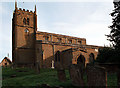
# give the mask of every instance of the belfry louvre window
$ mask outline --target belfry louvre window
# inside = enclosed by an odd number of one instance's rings
[[[27,25],[26,24],[26,19],[24,18],[23,20],[23,24]]]
[[[29,18],[27,18],[27,25],[29,25]]]
[[[28,25],[29,25],[29,18],[26,19],[25,17],[23,20],[23,24]]]

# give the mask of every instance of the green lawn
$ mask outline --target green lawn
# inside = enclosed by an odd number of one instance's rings
[[[42,84],[49,84],[51,86],[60,86],[72,88],[73,87],[71,83],[71,80],[70,79],[68,70],[66,70],[66,75],[67,79],[66,82],[60,82],[57,77],[57,71],[53,69],[42,69],[40,70],[40,74],[37,74],[34,70],[27,68],[20,68],[12,69],[7,67],[6,69],[6,67],[2,69],[2,78],[3,76],[2,85],[3,87],[8,86],[18,86],[16,87],[21,86],[40,86]],[[117,86],[117,81],[116,74],[109,74],[108,77],[108,86]],[[86,80],[87,78],[85,75],[84,78],[85,82],[88,80]],[[15,76],[17,77],[11,77],[12,75]]]
[[[67,81],[65,82],[64,83],[59,81],[57,77],[57,71],[52,69],[42,69],[40,70],[40,74],[37,74],[34,70],[27,68],[19,68],[15,69],[7,68],[3,68],[2,73],[3,73],[2,76],[3,77],[2,86],[38,86],[42,84],[49,84],[51,86],[71,86],[71,82],[70,80],[69,73],[66,69],[66,73]],[[16,77],[12,78],[11,75],[16,75]]]

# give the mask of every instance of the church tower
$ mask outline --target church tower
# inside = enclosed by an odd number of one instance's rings
[[[35,5],[35,10],[34,12],[27,10],[19,8],[18,10],[17,6],[17,2],[15,2],[15,9],[13,13],[12,26],[12,58],[14,65],[19,66],[26,66],[26,65],[30,66],[28,65],[32,66],[30,65],[34,66],[35,64],[35,43],[36,39],[37,23],[36,7]]]

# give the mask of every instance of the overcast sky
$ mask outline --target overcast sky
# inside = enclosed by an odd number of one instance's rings
[[[18,8],[25,8],[26,10],[28,9],[34,11],[34,7],[36,3],[37,9],[37,13],[38,31],[40,31],[54,33],[66,35],[73,36],[81,38],[86,38],[87,44],[90,45],[96,45],[100,46],[109,45],[109,42],[108,42],[106,37],[105,34],[109,34],[110,30],[110,29],[107,27],[111,25],[112,21],[112,19],[110,15],[108,15],[112,12],[113,8],[114,10],[112,0],[100,0],[102,1],[96,0],[89,0],[89,2],[86,0],[75,0],[77,1],[71,0],[66,0],[66,2],[60,2],[60,0],[57,1],[59,2],[55,2],[55,0],[50,0],[48,3],[48,0],[46,0],[43,2],[42,0],[34,2],[27,0],[27,2],[25,1],[20,2],[20,0],[17,0]],[[1,20],[0,21],[0,61],[9,53],[9,58],[12,59],[12,22],[13,12],[15,8],[15,3],[11,0],[9,3],[7,0],[4,2],[1,0],[0,3],[0,19],[3,19]]]

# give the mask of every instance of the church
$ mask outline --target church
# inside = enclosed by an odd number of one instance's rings
[[[17,7],[17,2],[15,2],[15,9],[13,13],[12,24],[12,60],[14,65],[17,66],[30,66],[34,67],[37,64],[39,64],[39,67],[42,68],[54,68],[56,60],[57,61],[59,61],[62,65],[66,67],[70,65],[68,64],[77,64],[80,62],[85,64],[88,63],[92,62],[96,59],[98,52],[99,46],[89,45],[86,44],[86,40],[85,38],[81,38],[65,35],[50,33],[45,32],[37,31],[37,22],[36,5],[34,12],[32,11],[27,10],[23,9]]]

